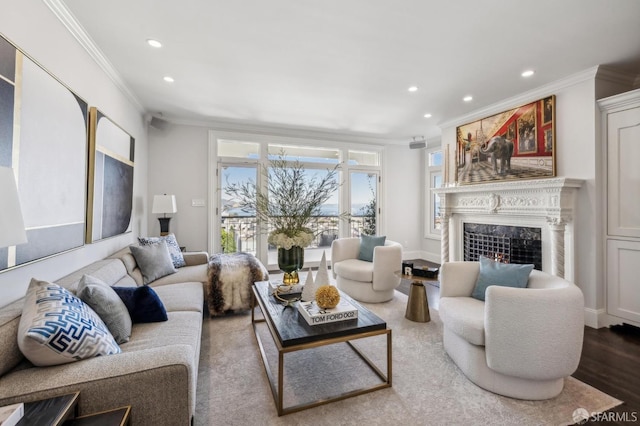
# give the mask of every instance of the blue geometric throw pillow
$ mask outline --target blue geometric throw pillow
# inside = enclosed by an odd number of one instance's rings
[[[87,304],[64,288],[56,284],[32,279],[28,289],[19,326],[18,344],[22,352],[34,365],[41,366],[57,365],[97,356],[121,353],[121,350],[103,321]]]
[[[150,287],[145,285],[138,287],[112,287],[114,291],[118,294],[127,308],[131,317],[133,323],[146,323],[167,321],[168,319],[165,307],[156,292]]]

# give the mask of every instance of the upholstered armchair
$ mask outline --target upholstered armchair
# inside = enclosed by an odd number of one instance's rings
[[[361,242],[360,238],[343,238],[332,241],[331,249],[331,269],[338,288],[356,300],[364,302],[379,303],[393,299],[395,289],[400,283],[400,277],[393,273],[401,269],[402,257],[402,247],[399,243],[387,240],[383,246],[377,246],[373,248],[373,256],[372,261],[368,261],[359,259],[360,247]]]
[[[443,325],[444,348],[451,358],[471,381],[484,389],[510,397],[529,400],[540,400],[554,397],[562,391],[565,377],[570,375],[577,369],[581,354],[584,329],[584,303],[582,291],[570,281],[536,270],[531,271],[525,288],[515,288],[495,285],[487,286],[484,301],[471,297],[480,272],[479,262],[448,262],[441,265],[439,312]]]

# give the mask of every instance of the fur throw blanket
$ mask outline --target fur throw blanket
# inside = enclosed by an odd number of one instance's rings
[[[268,280],[268,272],[262,263],[252,254],[240,252],[229,254],[217,254],[210,257],[208,267],[208,284],[205,290],[205,295],[211,316],[222,315],[227,311],[246,310],[251,308],[252,288],[253,282]]]

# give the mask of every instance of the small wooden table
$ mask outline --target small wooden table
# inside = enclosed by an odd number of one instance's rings
[[[24,403],[24,415],[16,426],[31,426],[35,425],[42,426],[125,426],[129,424],[129,420],[131,407],[127,406],[111,410],[82,416],[78,417],[77,415],[80,392],[73,393],[41,400]]]
[[[126,406],[111,410],[77,417],[66,421],[62,426],[125,426],[129,425],[131,406]]]
[[[24,414],[17,426],[37,425],[42,426],[61,426],[68,419],[74,417],[77,413],[77,406],[80,392],[77,392],[69,394],[31,402],[24,403]]]

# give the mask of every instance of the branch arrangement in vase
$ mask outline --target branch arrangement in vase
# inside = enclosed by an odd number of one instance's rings
[[[289,249],[295,246],[304,248],[310,245],[315,235],[309,226],[313,216],[320,216],[320,208],[335,192],[343,184],[337,180],[339,163],[322,176],[308,175],[304,166],[299,160],[287,161],[285,152],[281,151],[277,157],[270,160],[268,166],[262,165],[261,172],[265,186],[260,188],[257,183],[251,180],[240,183],[227,183],[226,192],[234,198],[244,212],[254,213],[263,231],[270,224],[272,229],[268,237],[268,242],[279,248]],[[349,216],[346,212],[338,217]]]

